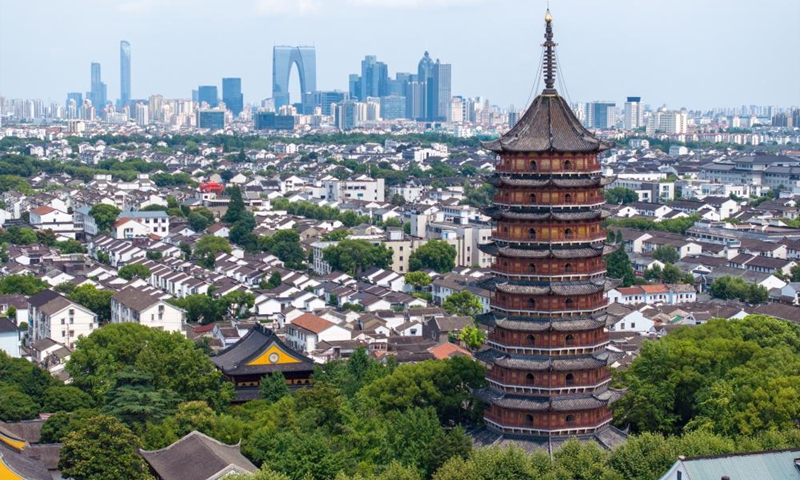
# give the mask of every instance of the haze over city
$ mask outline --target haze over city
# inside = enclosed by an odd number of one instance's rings
[[[317,84],[322,89],[347,89],[348,74],[358,71],[364,55],[375,55],[389,66],[389,74],[414,70],[424,50],[452,66],[453,95],[488,97],[494,105],[524,107],[539,68],[543,1],[499,0],[387,0],[265,0],[237,2],[200,1],[98,0],[23,2],[0,0],[0,95],[63,101],[67,92],[89,90],[89,63],[101,62],[109,99],[119,98],[119,41],[124,39],[132,44],[132,97],[141,99],[157,92],[171,98],[188,98],[196,85],[217,84],[222,77],[241,77],[245,103],[256,103],[271,96],[272,45],[315,45],[317,52]],[[790,106],[800,104],[800,60],[781,47],[799,44],[800,1],[772,0],[758,2],[710,0],[649,1],[620,0],[602,3],[572,0],[552,2],[559,56],[559,73],[568,86],[571,101],[606,99],[621,103],[627,95],[640,95],[645,103],[656,106],[700,108],[754,104]],[[292,75],[293,98],[299,90],[297,76]]]

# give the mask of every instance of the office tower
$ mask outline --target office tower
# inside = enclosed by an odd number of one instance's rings
[[[305,94],[317,91],[316,84],[316,56],[314,47],[302,46],[295,47],[289,46],[274,46],[273,51],[273,96],[275,111],[279,110],[283,106],[290,104],[289,81],[292,65],[296,67],[300,81],[301,96]],[[304,114],[313,114],[313,106],[307,104],[303,109]],[[305,111],[307,107],[311,111]]]
[[[66,117],[69,119],[75,119],[80,117],[80,109],[83,103],[83,97],[82,93],[78,92],[69,92],[67,96],[66,107]]]
[[[356,99],[360,98],[361,94],[361,76],[358,74],[350,74],[348,81],[349,89],[348,87],[349,95],[350,99]]]
[[[603,101],[587,103],[586,125],[591,128],[602,129],[609,129],[614,128],[616,121],[615,103]]]
[[[474,393],[489,405],[483,418],[490,434],[485,443],[521,442],[524,448],[551,448],[572,437],[580,435],[606,445],[624,441],[625,434],[611,427],[611,407],[625,392],[610,387],[612,373],[607,368],[625,354],[617,349],[612,350],[606,325],[608,300],[603,293],[620,283],[607,278],[603,257],[617,248],[605,245],[606,232],[603,227],[603,188],[611,179],[603,178],[597,154],[614,147],[583,128],[555,87],[556,64],[551,15],[547,12],[543,74],[545,87],[513,129],[497,140],[485,143],[484,147],[498,155],[497,172],[488,180],[497,190],[493,205],[483,211],[495,221],[491,242],[478,247],[496,259],[491,268],[494,278],[484,286],[492,290],[490,312],[477,318],[488,328],[487,349],[475,355],[490,366],[486,378],[488,386]]]
[[[197,112],[197,127],[203,129],[207,128],[208,129],[217,130],[224,129],[225,125],[225,111],[218,109],[199,109]]]
[[[409,73],[404,73],[398,72],[395,79],[389,79],[388,90],[387,95],[391,95],[404,96],[405,92],[405,87],[409,80],[412,75]]]
[[[336,112],[335,121],[338,128],[343,131],[351,130],[359,124],[359,110],[361,102],[357,102],[350,100],[336,105]]]
[[[378,61],[376,56],[366,56],[361,63],[361,80],[360,84],[361,88],[359,99],[363,101],[369,97],[379,97],[388,95],[388,68],[386,64]]]
[[[101,65],[98,63],[91,63],[91,88],[89,97],[97,114],[105,107],[107,100],[107,88],[106,84],[102,82],[101,75]]]
[[[406,118],[406,98],[398,95],[391,95],[389,96],[381,97],[380,102],[380,109],[381,117],[385,120],[390,120]]]
[[[203,102],[207,103],[209,108],[216,108],[219,103],[218,95],[218,91],[216,86],[199,86],[198,91],[198,97],[197,101],[202,105]]]
[[[161,95],[151,95],[147,103],[149,115],[149,123],[165,123],[166,119],[164,116],[163,112],[165,104],[164,101],[164,97]],[[137,113],[137,123],[138,121],[138,111]]]
[[[420,82],[417,75],[411,75],[405,87],[406,107],[406,118],[417,120],[424,120],[425,104],[425,96],[426,92],[424,82]]]
[[[241,89],[241,78],[222,78],[222,98],[228,110],[230,110],[236,118],[243,110],[243,95]]]
[[[120,99],[118,107],[120,110],[125,106],[129,105],[131,98],[131,47],[129,42],[122,40],[120,43]]]
[[[641,97],[627,97],[627,100],[625,104],[624,117],[624,126],[625,130],[633,130],[642,126],[643,126],[643,111],[641,103]]]
[[[341,103],[344,101],[349,99],[349,94],[346,92],[333,90],[335,91],[318,91],[313,93],[313,99],[312,101],[315,108],[320,107],[322,115],[331,116],[331,105]]]
[[[441,64],[437,58],[433,71],[433,83],[431,104],[433,109],[433,114],[430,119],[436,121],[450,121],[451,85],[451,64]]]
[[[257,112],[254,117],[254,128],[257,130],[294,130],[295,126],[295,117],[290,115],[279,115],[274,112]]]
[[[150,124],[150,109],[148,105],[147,105],[140,102],[135,104],[135,114],[136,122],[138,126],[146,126]]]
[[[418,64],[418,74],[417,79],[424,89],[424,96],[422,114],[416,119],[423,120],[430,120],[434,118],[433,93],[433,78],[434,66],[435,64],[426,50],[423,57]]]

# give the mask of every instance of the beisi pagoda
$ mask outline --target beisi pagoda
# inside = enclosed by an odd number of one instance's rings
[[[492,290],[491,312],[478,319],[489,328],[488,347],[477,356],[489,366],[487,377],[488,387],[475,393],[489,405],[484,417],[487,430],[476,438],[477,443],[497,444],[507,441],[549,447],[572,436],[594,440],[609,447],[624,440],[625,435],[610,425],[612,417],[609,407],[624,392],[610,388],[611,375],[608,368],[622,353],[610,348],[606,323],[607,291],[620,283],[607,279],[603,257],[614,249],[605,245],[606,233],[603,228],[604,186],[614,180],[602,176],[598,154],[614,146],[591,135],[581,124],[554,86],[556,69],[552,17],[547,10],[543,70],[545,88],[514,127],[499,139],[483,145],[499,156],[495,172],[488,180],[496,189],[493,205],[484,212],[494,220],[493,241],[480,249],[496,258],[492,266],[494,277],[486,286]]]

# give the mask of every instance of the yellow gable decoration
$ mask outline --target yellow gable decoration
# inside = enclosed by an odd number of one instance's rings
[[[273,345],[258,357],[247,364],[250,366],[267,365],[301,363],[301,361],[288,354],[277,346]]]
[[[26,442],[22,440],[15,439],[0,432],[0,441],[18,451],[22,451],[26,446]]]

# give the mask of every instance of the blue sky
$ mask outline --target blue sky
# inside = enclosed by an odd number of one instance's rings
[[[168,98],[186,98],[198,84],[221,84],[222,76],[242,76],[245,102],[257,102],[270,96],[272,46],[311,44],[316,48],[319,89],[347,89],[347,74],[359,71],[362,57],[371,53],[389,65],[390,73],[414,70],[424,51],[453,65],[453,94],[485,97],[502,106],[526,104],[535,79],[543,40],[545,0],[0,0],[0,95],[12,98],[39,98],[63,101],[68,91],[88,91],[90,62],[101,62],[110,100],[119,97],[119,41],[126,38],[132,45],[132,86],[134,99],[160,92]],[[627,95],[643,97],[643,102],[656,106],[703,108],[749,104],[800,106],[800,28],[800,0],[551,0],[561,70],[572,101],[612,100],[621,103]]]

